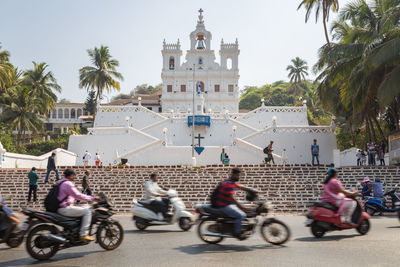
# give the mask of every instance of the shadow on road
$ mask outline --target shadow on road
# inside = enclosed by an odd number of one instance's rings
[[[357,236],[361,236],[358,234],[352,234],[350,235],[342,235],[326,236],[321,238],[309,237],[304,237],[296,238],[295,241],[308,242],[312,242],[331,241],[338,241],[344,239],[352,238]]]
[[[400,226],[390,226],[386,228],[393,228],[391,229],[396,228],[400,228]]]
[[[261,245],[246,246],[234,245],[202,244],[197,244],[195,245],[191,245],[183,246],[175,248],[174,249],[191,255],[212,253],[216,253],[239,252],[244,252],[256,250],[269,249],[277,249],[284,248],[284,246]]]
[[[54,264],[59,262],[63,260],[74,259],[83,257],[87,255],[97,253],[104,252],[103,250],[99,250],[97,251],[85,252],[81,252],[67,253],[57,254],[50,259],[49,260],[41,261],[36,260],[30,257],[22,258],[9,261],[3,262],[0,263],[1,266],[20,266],[37,265],[42,266],[46,265],[50,266],[54,266]],[[69,264],[65,266],[68,266],[73,267]]]
[[[166,233],[183,232],[182,230],[143,230],[125,230],[124,233],[127,234],[151,234]]]

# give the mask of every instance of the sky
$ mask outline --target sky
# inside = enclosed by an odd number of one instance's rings
[[[11,62],[20,69],[32,68],[32,61],[47,63],[62,88],[59,98],[65,98],[74,102],[84,102],[88,92],[79,88],[79,68],[90,64],[86,50],[103,45],[108,46],[113,57],[119,61],[120,65],[118,69],[125,78],[121,85],[121,93],[128,93],[139,84],[155,85],[161,83],[162,58],[161,53],[163,38],[168,42],[175,42],[179,37],[184,53],[189,47],[189,33],[195,29],[199,8],[203,9],[206,29],[212,32],[211,48],[215,50],[218,62],[218,50],[222,38],[227,42],[234,42],[238,37],[240,50],[239,63],[240,78],[239,85],[241,89],[247,86],[259,86],[281,80],[287,80],[286,68],[292,58],[298,56],[307,61],[311,67],[316,61],[318,49],[325,43],[322,22],[316,24],[313,16],[306,25],[304,21],[305,10],[296,11],[300,0],[205,0],[201,1],[187,0],[0,0],[0,41],[3,48],[11,53]],[[342,7],[350,0],[340,2]],[[108,98],[118,93],[111,93]],[[311,80],[314,75],[310,73]]]

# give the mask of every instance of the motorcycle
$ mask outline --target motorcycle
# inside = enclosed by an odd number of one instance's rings
[[[242,222],[242,234],[239,240],[244,240],[248,238],[253,234],[254,234],[257,226],[261,224],[261,234],[265,241],[275,245],[281,245],[288,241],[290,237],[290,231],[287,225],[280,221],[274,218],[268,218],[264,219],[272,208],[272,205],[265,201],[261,201],[256,204],[256,208],[250,212],[246,212],[247,217]],[[234,221],[219,210],[221,209],[213,208],[211,204],[198,204],[196,207],[196,213],[199,213],[197,233],[201,240],[210,244],[216,244],[221,242],[225,238],[233,238]]]
[[[342,224],[340,214],[337,213],[338,209],[337,207],[329,203],[321,202],[317,202],[311,207],[306,215],[307,219],[306,226],[311,228],[311,233],[317,238],[323,237],[326,232],[331,231],[340,230],[355,229],[362,235],[367,234],[370,228],[370,224],[369,219],[372,217],[367,213],[365,212],[358,197],[352,197],[357,203],[356,209],[353,213],[352,217],[352,221],[355,225],[346,224]]]
[[[20,221],[18,217],[14,213],[11,209],[4,205],[6,204],[2,201],[0,208],[0,243],[5,243],[11,248],[15,248],[21,245],[22,241],[23,242],[25,231],[20,229],[18,225]]]
[[[79,234],[81,222],[81,217],[66,217],[56,213],[48,212],[44,212],[28,209],[26,209],[22,212],[28,217],[27,221],[29,232],[26,242],[26,248],[30,256],[38,260],[46,260],[52,257],[60,250],[72,247],[86,245],[90,243],[80,240]],[[122,242],[124,234],[124,230],[119,222],[111,218],[115,213],[112,208],[112,205],[102,192],[99,200],[94,202],[92,206],[93,210],[91,224],[89,230],[89,236],[96,236],[96,241],[104,250],[115,250]]]
[[[184,203],[178,196],[178,194],[175,190],[169,189],[167,193],[168,198],[169,198],[173,208],[173,213],[168,215],[170,216],[167,221],[163,220],[159,220],[157,213],[154,209],[155,208],[151,205],[151,201],[138,201],[134,199],[133,202],[132,213],[133,211],[133,219],[135,222],[136,227],[140,230],[145,230],[148,226],[155,225],[170,225],[174,224],[178,221],[179,227],[184,231],[189,231],[193,224],[194,218],[193,214],[186,210],[186,207]]]
[[[372,216],[377,212],[381,213],[382,212],[397,212],[398,214],[399,220],[400,218],[400,198],[396,193],[396,191],[399,185],[397,183],[394,188],[384,194],[384,197],[389,196],[391,197],[391,207],[387,206],[384,199],[376,198],[368,198],[364,204],[364,208],[368,214]]]

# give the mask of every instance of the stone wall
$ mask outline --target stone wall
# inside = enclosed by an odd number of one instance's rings
[[[190,168],[179,166],[127,167],[111,168],[90,168],[93,174],[90,182],[95,192],[104,192],[113,202],[118,212],[129,212],[133,198],[141,199],[143,195],[143,184],[148,178],[151,173],[155,172],[159,173],[159,184],[164,187],[176,189],[188,207],[192,209],[196,203],[207,202],[211,191],[219,181],[228,176],[230,167],[214,165],[198,168]],[[284,166],[244,165],[239,165],[244,171],[241,181],[243,185],[252,187],[263,193],[260,195],[274,204],[276,212],[283,212],[300,213],[305,211],[314,201],[318,200],[321,193],[322,183],[327,170],[326,166],[316,167],[302,165]],[[29,170],[25,169],[0,169],[0,192],[2,196],[8,198],[8,205],[14,209],[19,210],[27,206],[28,179],[27,174]],[[354,187],[358,181],[367,176],[371,178],[380,177],[386,184],[385,189],[390,189],[395,184],[400,182],[400,168],[391,166],[376,167],[346,167],[340,168],[340,179],[346,188]],[[39,189],[39,200],[37,204],[31,204],[27,207],[41,208],[45,196],[54,180],[54,172],[51,176],[50,184],[44,185],[45,169],[38,170],[40,176]],[[80,184],[84,171],[83,167],[76,168],[78,175],[76,183]]]

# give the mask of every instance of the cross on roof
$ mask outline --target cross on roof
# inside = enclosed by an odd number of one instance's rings
[[[197,11],[200,13],[201,16],[203,12],[204,12],[202,8],[201,8]]]

